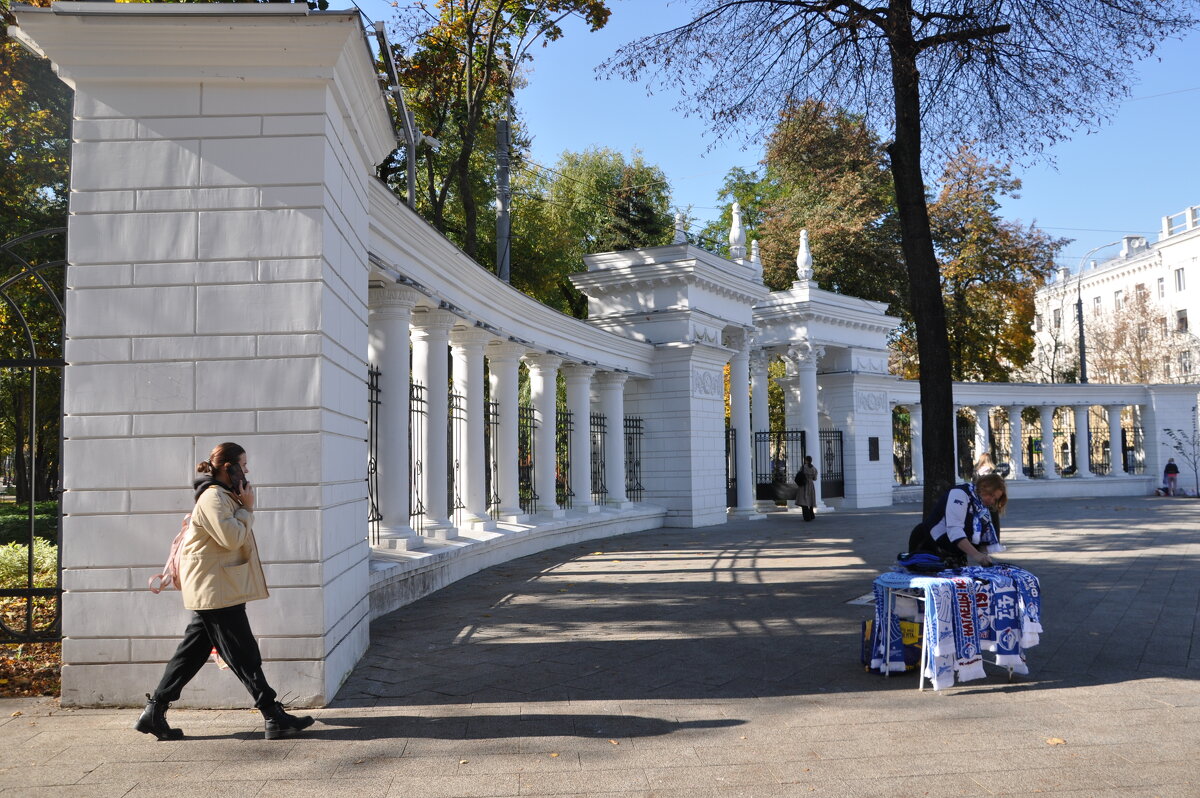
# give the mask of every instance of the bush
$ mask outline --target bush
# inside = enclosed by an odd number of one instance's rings
[[[19,505],[15,504],[0,504],[0,544],[17,543],[23,544],[28,541],[29,529],[29,504]],[[36,537],[53,544],[57,542],[59,510],[57,501],[43,501],[35,504],[34,530]]]
[[[12,543],[0,546],[0,589],[21,589],[28,586],[28,546],[23,544]],[[58,550],[56,545],[37,538],[34,544],[34,587],[53,587],[57,586]]]

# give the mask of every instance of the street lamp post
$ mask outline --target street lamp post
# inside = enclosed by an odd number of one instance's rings
[[[1103,249],[1121,243],[1120,241],[1114,241],[1095,247],[1087,252],[1080,260],[1077,273],[1077,296],[1076,309],[1078,333],[1079,367],[1079,379],[1082,384],[1088,384],[1086,360],[1086,346],[1082,292],[1083,265],[1090,256]]]

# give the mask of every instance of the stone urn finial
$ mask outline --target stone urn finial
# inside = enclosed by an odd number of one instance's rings
[[[813,276],[813,260],[809,244],[808,233],[806,229],[801,231],[798,252],[796,260],[797,268],[797,282],[806,283],[812,280]]]
[[[682,212],[677,212],[674,217],[675,224],[673,244],[682,244],[687,243],[686,224],[686,215]]]
[[[746,248],[746,237],[743,227],[741,210],[739,202],[734,202],[731,211],[731,226],[729,235],[730,253],[730,259],[739,260],[745,258]]]
[[[760,252],[760,248],[759,241],[756,239],[751,242],[750,266],[752,267],[755,278],[759,283],[763,283],[763,273]]]

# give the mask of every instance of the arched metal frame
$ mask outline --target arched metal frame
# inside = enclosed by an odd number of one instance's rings
[[[37,462],[40,424],[38,414],[38,369],[65,367],[61,346],[65,312],[62,300],[46,276],[54,270],[66,268],[66,259],[54,259],[36,265],[21,254],[21,249],[33,241],[65,234],[66,227],[43,230],[18,237],[0,245],[0,263],[16,262],[17,270],[0,280],[0,300],[6,310],[19,325],[21,341],[9,342],[17,351],[4,352],[0,359],[0,369],[29,370],[29,422],[28,436],[29,464],[26,473],[29,500],[26,575],[25,587],[0,589],[0,605],[6,610],[0,613],[0,643],[54,642],[61,639],[61,508],[56,539],[58,551],[54,584],[50,587],[35,587],[36,493]],[[10,293],[11,288],[29,280],[40,290],[40,298],[48,301],[59,320],[55,356],[46,356],[45,348],[52,342],[36,340],[25,312]],[[61,455],[61,391],[59,407],[55,409]],[[24,617],[24,623],[9,623],[13,614]]]

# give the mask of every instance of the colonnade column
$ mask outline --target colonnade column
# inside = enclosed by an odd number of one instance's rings
[[[1109,431],[1109,445],[1110,475],[1115,476],[1124,475],[1124,462],[1121,441],[1122,432],[1121,417],[1123,406],[1117,405],[1111,405],[1106,407]]]
[[[573,425],[570,435],[570,487],[573,494],[572,508],[590,512],[597,508],[592,498],[590,394],[591,382],[595,367],[575,364],[570,364],[563,367],[566,391],[566,407],[572,413]]]
[[[1040,433],[1044,467],[1044,478],[1049,479],[1060,479],[1056,469],[1056,459],[1054,449],[1053,419],[1056,408],[1052,406],[1043,406],[1039,408],[1041,429]]]
[[[532,353],[525,355],[524,359],[529,368],[529,378],[531,402],[536,415],[534,473],[534,490],[537,495],[537,512],[548,513],[553,517],[562,517],[563,511],[557,506],[556,491],[556,477],[557,371],[562,362],[562,358],[550,354]]]
[[[922,411],[920,403],[909,404],[910,426],[910,443],[912,467],[913,484],[924,485],[923,462]]]
[[[1007,408],[1010,433],[1010,472],[1006,479],[1011,480],[1023,479],[1023,456],[1022,407],[1015,406]]]
[[[796,368],[800,404],[799,408],[800,426],[804,433],[807,451],[813,457],[815,466],[820,474],[823,467],[820,455],[819,410],[819,396],[816,376],[818,359],[824,355],[824,347],[814,347],[808,340],[804,341],[788,350],[788,354],[795,364]],[[817,508],[827,509],[822,501],[821,490],[821,480],[819,476],[814,487],[816,495],[815,499]],[[796,470],[800,469],[797,463]]]
[[[601,372],[597,377],[598,389],[601,411],[606,417],[605,458],[605,471],[604,476],[608,502],[619,507],[624,506],[628,501],[626,491],[626,473],[624,431],[624,387],[628,377],[626,373],[612,372]]]
[[[730,361],[729,386],[730,396],[730,423],[735,432],[736,503],[730,515],[739,518],[762,518],[756,511],[754,497],[756,480],[754,476],[752,452],[754,443],[753,429],[751,424],[750,367],[750,334],[743,332]]]
[[[975,445],[974,458],[976,463],[984,453],[990,453],[989,440],[990,415],[991,405],[978,405],[973,408],[975,416]]]
[[[459,474],[462,483],[460,491],[465,508],[464,523],[483,526],[489,522],[486,484],[486,470],[489,465],[485,446],[484,429],[486,416],[484,382],[484,346],[491,336],[481,328],[455,328],[450,335],[455,392],[463,397],[465,420],[459,421],[456,434],[464,436]]]
[[[1074,431],[1076,476],[1084,478],[1090,478],[1096,475],[1091,471],[1090,460],[1089,415],[1090,406],[1076,404],[1073,408],[1074,416]]]
[[[961,463],[959,455],[959,414],[960,407],[956,404],[952,404],[952,448],[955,479],[960,480],[964,478],[961,472]]]
[[[497,483],[496,490],[499,497],[498,518],[512,522],[522,515],[519,492],[519,370],[520,360],[525,351],[524,345],[510,342],[494,341],[487,346],[491,399],[497,403],[498,417],[498,430],[493,445],[497,462]]]
[[[422,470],[420,479],[425,510],[425,519],[420,532],[426,536],[444,539],[454,537],[454,528],[449,519],[447,446],[448,424],[447,408],[449,404],[448,343],[449,331],[458,320],[456,316],[448,311],[435,309],[427,310],[419,309],[413,313],[412,332],[412,359],[413,379],[424,386],[427,413],[423,445],[421,451]]]
[[[379,409],[375,420],[379,428],[374,430],[376,487],[375,506],[380,516],[379,547],[411,551],[422,546],[419,537],[410,525],[411,465],[409,455],[410,328],[412,311],[421,294],[413,289],[399,286],[369,288],[368,345],[368,362],[379,370]]]

